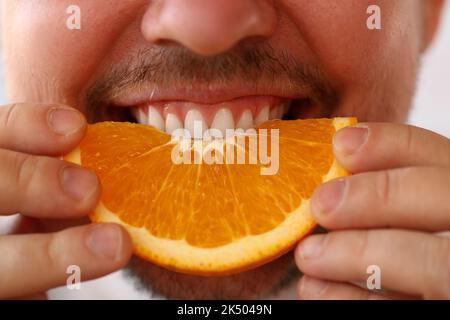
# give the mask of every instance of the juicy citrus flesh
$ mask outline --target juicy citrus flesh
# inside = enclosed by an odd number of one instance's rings
[[[146,125],[118,122],[103,122],[89,126],[85,137],[77,149],[64,158],[78,164],[96,171],[102,185],[102,196],[99,204],[90,216],[93,222],[110,222],[122,224],[132,236],[135,255],[168,269],[189,274],[214,276],[231,274],[249,269],[270,261],[289,251],[297,242],[311,231],[316,224],[309,210],[309,200],[315,188],[322,182],[350,174],[336,162],[332,153],[332,137],[337,130],[356,123],[355,118],[333,118],[284,121],[274,120],[262,124],[254,129],[266,129],[270,147],[270,129],[279,129],[279,169],[275,175],[261,175],[261,168],[268,166],[261,163],[249,164],[248,156],[244,164],[231,163],[201,164],[175,164],[171,154],[177,142],[172,140],[170,135]],[[248,143],[244,153],[249,153]]]

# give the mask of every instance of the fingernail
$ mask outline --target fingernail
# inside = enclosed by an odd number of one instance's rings
[[[117,225],[111,224],[94,225],[87,235],[86,240],[87,246],[92,253],[96,256],[100,258],[116,259],[120,255],[122,243],[122,233],[120,229]]]
[[[301,280],[299,291],[299,296],[302,297],[318,297],[322,295],[328,286],[329,284],[328,282],[313,278],[304,276]]]
[[[321,254],[325,239],[328,236],[324,235],[315,235],[317,236],[312,236],[306,239],[301,242],[297,249],[297,252],[299,256],[302,260],[314,258],[316,258]]]
[[[56,107],[50,110],[48,116],[48,124],[51,130],[57,134],[65,136],[72,134],[78,131],[85,125],[85,121],[81,115],[78,111],[67,108]]]
[[[98,186],[98,180],[96,175],[92,172],[88,170],[78,167],[72,166],[68,166],[63,169],[61,177],[63,189],[69,194],[69,196],[76,200],[82,200],[92,195],[97,190]]]
[[[342,178],[332,181],[323,184],[315,190],[312,200],[311,205],[313,214],[325,214],[329,213],[337,208],[341,203],[344,197],[346,179]]]
[[[367,140],[369,131],[367,127],[361,126],[354,126],[350,127],[347,127],[343,129],[338,131],[334,136],[333,140],[333,144],[334,150],[345,155],[350,155],[356,152],[364,145]]]

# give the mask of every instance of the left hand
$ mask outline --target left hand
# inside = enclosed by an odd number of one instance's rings
[[[355,175],[325,183],[317,188],[311,200],[311,210],[319,224],[330,230],[328,234],[310,236],[300,243],[296,251],[296,264],[305,275],[299,282],[298,293],[301,299],[377,299],[400,298],[450,299],[450,238],[438,233],[450,230],[450,140],[433,132],[412,126],[386,123],[366,123],[342,129],[335,136],[333,146],[338,161]],[[380,266],[382,292],[375,292],[353,283],[365,283],[370,275],[366,271],[369,265]]]

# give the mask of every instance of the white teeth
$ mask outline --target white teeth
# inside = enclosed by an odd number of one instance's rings
[[[166,130],[165,129],[165,125],[164,120],[162,116],[156,108],[150,106],[148,112],[148,125],[152,126],[162,131]]]
[[[255,119],[255,125],[258,125],[269,120],[269,106],[267,106],[262,109],[261,110]]]
[[[240,117],[240,118],[236,125],[236,128],[245,130],[250,129],[253,125],[253,116],[251,111],[249,110],[245,110]]]
[[[136,119],[138,123],[145,124],[147,124],[148,123],[147,116],[145,112],[142,108],[138,107],[132,109],[132,113]]]
[[[221,131],[224,136],[226,132],[226,129],[234,129],[235,125],[235,124],[232,113],[231,112],[228,108],[221,108],[216,114],[212,123],[211,128],[217,129]]]
[[[183,128],[187,129],[193,138],[200,138],[209,128],[202,114],[199,110],[194,108],[188,111],[183,122],[175,113],[168,113],[164,118],[156,107],[148,106],[147,108],[137,107],[131,110],[138,123],[147,124],[167,133],[171,134],[177,129]],[[226,134],[226,129],[232,129],[237,128],[246,130],[272,119],[282,119],[289,106],[284,103],[274,107],[266,106],[260,109],[255,119],[252,112],[248,109],[243,111],[237,122],[234,119],[232,112],[229,108],[221,108],[216,113],[211,124],[211,129],[218,129],[222,134]],[[196,136],[201,135],[200,137]]]
[[[192,137],[196,138],[200,138],[203,134],[208,128],[203,116],[199,111],[195,109],[191,109],[186,115],[184,123],[184,127],[189,131]]]
[[[176,129],[183,128],[183,124],[182,123],[176,115],[172,113],[168,113],[166,117],[166,124],[165,122],[166,131],[167,133],[172,134]]]

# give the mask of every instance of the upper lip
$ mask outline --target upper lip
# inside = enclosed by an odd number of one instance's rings
[[[149,83],[136,87],[124,88],[115,93],[110,99],[110,104],[117,106],[131,107],[153,102],[172,101],[186,101],[205,104],[216,104],[225,102],[244,97],[259,96],[272,96],[289,99],[301,99],[308,98],[311,93],[309,87],[299,88],[294,88],[291,86],[270,85],[264,86],[260,85],[252,87],[246,86],[242,84],[216,85],[197,85],[193,84],[186,86],[179,86],[171,88],[161,88],[154,84]]]

